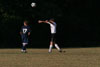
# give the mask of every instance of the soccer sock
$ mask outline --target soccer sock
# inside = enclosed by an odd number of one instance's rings
[[[23,45],[22,49],[25,50],[26,50],[26,44],[24,42]]]
[[[57,44],[55,44],[55,47],[58,48],[56,49],[60,51],[61,50]]]
[[[50,45],[49,50],[50,53],[52,50],[53,45]]]

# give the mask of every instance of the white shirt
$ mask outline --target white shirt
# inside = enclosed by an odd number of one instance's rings
[[[57,26],[55,22],[52,23],[48,22],[49,25],[50,23],[51,33],[51,34],[55,34],[56,32],[56,26]]]

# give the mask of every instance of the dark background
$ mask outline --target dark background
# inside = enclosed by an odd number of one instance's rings
[[[62,0],[0,0],[0,48],[17,48],[21,47],[21,38],[19,33],[24,20],[28,20],[32,30],[30,38],[30,42],[28,47],[35,48],[45,48],[49,47],[50,35],[50,29],[48,24],[38,24],[37,21],[39,20],[43,20],[47,19],[54,18],[58,26],[57,27],[57,33],[56,40],[60,47],[96,47],[100,46],[100,27],[99,18],[100,13],[99,9],[100,5],[99,4],[99,0]],[[37,7],[33,8],[29,5],[33,2],[36,2],[36,6]]]

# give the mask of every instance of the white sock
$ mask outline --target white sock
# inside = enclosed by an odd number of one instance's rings
[[[26,46],[26,43],[23,43],[23,46]]]
[[[58,48],[56,49],[60,51],[61,50],[57,44],[55,44],[55,47]]]
[[[50,45],[49,50],[50,53],[52,50],[53,45]]]

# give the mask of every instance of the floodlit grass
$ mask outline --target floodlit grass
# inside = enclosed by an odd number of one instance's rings
[[[67,49],[63,49],[67,52],[63,53],[60,53],[56,50],[54,48],[52,53],[48,53],[48,49],[28,49],[28,53],[22,53],[21,54],[20,49],[0,49],[0,67],[100,67],[100,48],[71,48]]]

